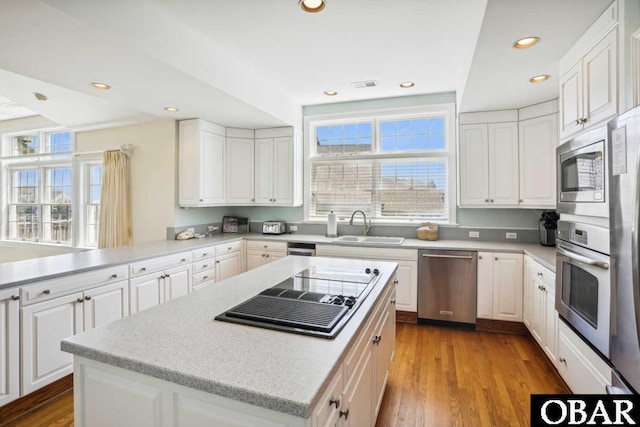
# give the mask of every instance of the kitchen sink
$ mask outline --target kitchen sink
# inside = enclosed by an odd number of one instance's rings
[[[374,236],[366,236],[344,235],[346,236],[341,236],[334,240],[337,242],[344,242],[368,244],[400,245],[404,241],[404,237],[396,237]]]

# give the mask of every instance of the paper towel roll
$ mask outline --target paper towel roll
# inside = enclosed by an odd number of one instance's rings
[[[337,237],[337,221],[336,214],[331,211],[331,212],[332,213],[328,214],[327,229],[327,237]]]

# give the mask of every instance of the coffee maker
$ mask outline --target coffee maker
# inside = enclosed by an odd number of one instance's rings
[[[559,218],[559,214],[554,211],[543,211],[541,217],[539,221],[540,244],[544,246],[556,246],[556,238],[557,222]]]

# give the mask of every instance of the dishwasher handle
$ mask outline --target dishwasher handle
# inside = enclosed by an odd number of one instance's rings
[[[422,257],[431,258],[439,258],[460,259],[467,259],[471,260],[475,257],[471,256],[463,255],[451,255],[431,254],[422,254]]]

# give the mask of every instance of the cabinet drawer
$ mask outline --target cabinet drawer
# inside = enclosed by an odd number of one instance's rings
[[[196,286],[204,284],[205,282],[209,282],[214,283],[216,274],[214,269],[202,272],[193,275],[193,287],[195,288]]]
[[[215,252],[216,256],[234,252],[241,251],[243,242],[242,240],[238,241],[235,241],[226,243],[215,247]]]
[[[273,251],[278,251],[286,253],[287,249],[287,242],[281,242],[258,240],[252,241],[247,241],[247,250]]]
[[[193,263],[193,271],[194,275],[203,272],[215,269],[215,260],[213,259],[206,259],[201,261],[197,261]]]
[[[545,284],[555,290],[555,273],[554,273],[545,267],[541,265],[534,261],[531,263],[532,269],[533,274],[541,279]]]
[[[176,254],[159,257],[129,264],[131,277],[135,277],[153,272],[158,271],[192,262],[192,255],[190,251]]]
[[[192,251],[193,256],[193,260],[196,261],[205,259],[214,258],[216,253],[216,247],[214,246],[210,246],[208,247],[202,248],[195,250]]]
[[[83,273],[73,274],[55,279],[43,281],[32,285],[21,287],[20,294],[22,305],[25,305],[48,300],[80,290],[93,288],[93,287],[128,278],[128,265],[121,265]]]

